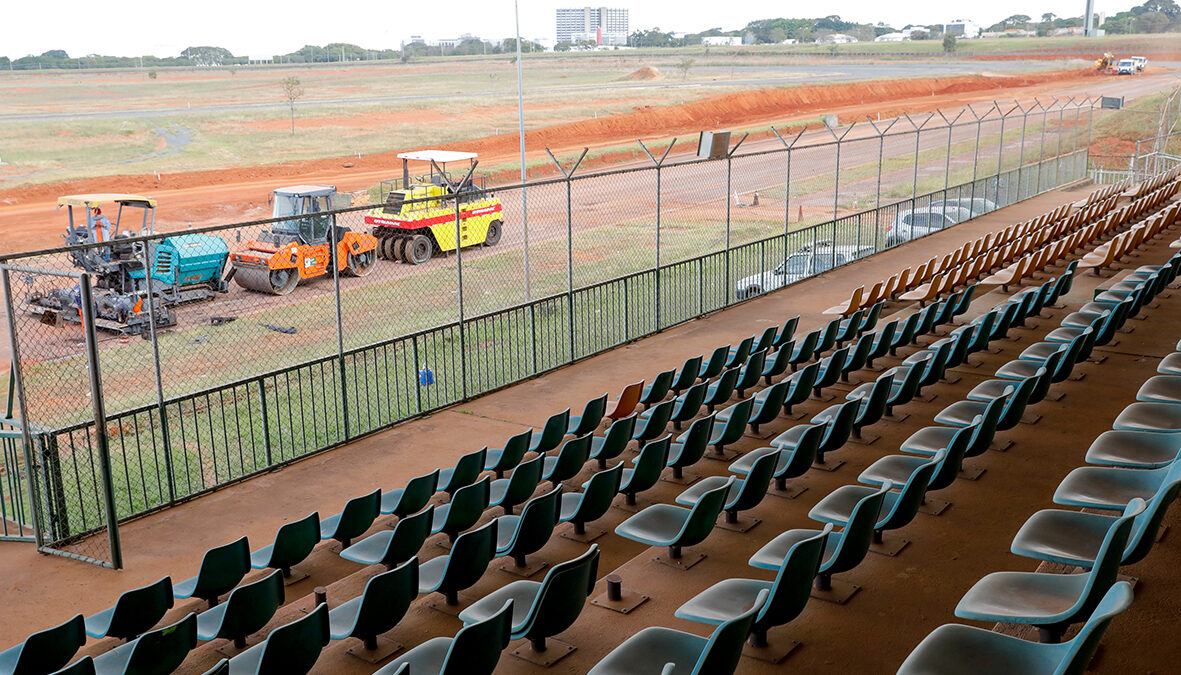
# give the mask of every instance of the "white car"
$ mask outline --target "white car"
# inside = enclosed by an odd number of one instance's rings
[[[972,217],[971,212],[966,208],[950,206],[941,206],[915,211],[908,210],[900,212],[893,222],[886,226],[885,246],[894,246],[945,228]]]
[[[1134,56],[1130,58],[1135,63],[1137,71],[1142,71],[1145,69],[1147,62],[1147,58],[1142,56]]]
[[[975,198],[963,198],[932,202],[930,206],[930,210],[943,210],[946,208],[956,208],[967,210],[969,217],[976,217],[988,213],[997,209],[997,205],[991,200],[981,197]]]
[[[838,245],[834,247],[831,241],[826,240],[817,243],[814,250],[811,245],[807,245],[791,253],[786,260],[773,270],[741,279],[737,284],[737,298],[744,299],[774,290],[786,285],[874,253],[876,249],[871,245],[860,246],[846,245]]]
[[[1117,65],[1117,75],[1122,75],[1126,74],[1130,75],[1134,75],[1137,69],[1135,60],[1128,58],[1130,59],[1121,59]]]

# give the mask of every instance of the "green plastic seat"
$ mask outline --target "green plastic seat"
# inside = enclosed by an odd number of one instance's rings
[[[1123,324],[1126,319],[1131,307],[1131,300],[1116,305],[1113,309],[1105,310],[1092,320],[1081,325],[1068,326],[1064,325],[1054,329],[1045,335],[1043,339],[1050,342],[1068,342],[1088,328],[1096,328],[1095,344],[1100,346],[1108,344],[1114,337],[1115,333]]]
[[[916,466],[907,477],[900,490],[887,492],[883,497],[879,513],[873,528],[872,542],[879,544],[883,542],[883,533],[888,530],[900,529],[912,521],[922,503],[930,480],[939,464],[946,456],[946,452],[941,452],[934,457]],[[876,486],[852,485],[841,486],[827,495],[810,510],[808,515],[811,519],[843,527],[848,527],[852,512],[862,499],[873,496],[887,482],[894,486],[893,481],[886,480]]]
[[[780,415],[790,390],[791,382],[785,379],[756,393],[753,398],[755,407],[747,423],[754,434],[758,435],[760,426],[775,421]],[[733,405],[731,408],[721,411],[719,415],[733,410]]]
[[[1093,336],[1093,330],[1089,328],[1065,346],[1060,343],[1046,343],[1052,345],[1051,352],[1045,359],[1021,358],[1008,362],[996,370],[996,376],[1003,379],[1020,380],[1031,375],[1040,367],[1046,367],[1050,372],[1052,381],[1059,382],[1069,376],[1079,354],[1082,350],[1086,340]],[[1037,343],[1030,348],[1038,347]]]
[[[785,448],[765,447],[750,451],[729,466],[729,471],[742,475],[749,474],[757,460],[764,455],[775,455],[777,459],[772,477],[777,491],[787,491],[786,480],[802,476],[812,467],[826,430],[826,426],[806,424],[799,434],[793,447]]]
[[[1181,376],[1173,375],[1157,375],[1146,380],[1137,391],[1136,400],[1140,402],[1151,402],[1181,404]]]
[[[174,672],[197,645],[197,615],[190,613],[179,621],[171,625],[145,633],[134,640],[93,658],[95,675],[167,675]]]
[[[197,576],[188,579],[173,585],[173,596],[178,599],[196,597],[207,601],[209,607],[216,606],[219,596],[228,592],[236,586],[250,570],[250,556],[248,540],[245,536],[233,542],[208,550],[204,555]]]
[[[977,327],[968,325],[958,328],[952,331],[949,336],[936,340],[929,345],[929,349],[942,347],[945,343],[950,346],[945,368],[954,368],[967,362],[967,358],[969,354],[969,349]]]
[[[328,617],[330,638],[334,640],[356,638],[361,640],[365,649],[372,652],[378,648],[377,636],[394,628],[406,614],[412,602],[418,598],[418,558],[413,556],[410,560],[393,569],[374,576],[368,580],[362,593],[330,610]]]
[[[853,421],[852,434],[855,438],[862,438],[861,428],[874,424],[880,420],[886,412],[888,399],[890,395],[894,381],[894,373],[885,373],[872,383],[868,396],[857,400],[857,413]],[[839,403],[833,405],[814,416],[811,420],[811,424],[826,424],[835,419],[846,403]]]
[[[841,382],[848,382],[850,373],[860,370],[866,367],[870,353],[872,351],[875,335],[871,333],[866,333],[857,338],[856,342],[852,347],[846,360],[841,376]]]
[[[620,457],[631,440],[635,430],[637,415],[633,413],[626,417],[613,421],[603,437],[592,437],[590,458],[596,461],[600,469],[606,469],[608,461]]]
[[[229,675],[305,675],[311,671],[325,646],[330,642],[328,608],[325,603],[313,608],[306,616],[272,630],[265,641],[230,659]]]
[[[861,498],[852,511],[845,527],[841,532],[830,532],[826,540],[824,554],[814,582],[815,587],[820,590],[831,590],[831,575],[848,571],[856,567],[867,555],[885,496],[894,486],[888,481],[878,490]],[[753,555],[747,564],[758,569],[778,570],[787,554],[796,543],[815,536],[819,531],[808,529],[792,529],[774,538]]]
[[[608,393],[603,393],[600,397],[592,399],[585,404],[582,414],[577,416],[570,416],[566,434],[577,436],[591,434],[598,429],[606,413]]]
[[[565,493],[561,495],[559,522],[572,522],[575,534],[586,535],[586,524],[605,516],[608,512],[615,497],[619,492],[624,468],[624,464],[620,463],[609,469],[595,473],[585,484],[584,492]]]
[[[923,368],[914,368],[912,363],[911,367],[896,367],[885,370],[876,379],[891,378],[891,384],[888,396],[886,400],[886,414],[893,414],[893,407],[907,404],[918,394],[919,384],[923,374]],[[845,396],[847,401],[861,401],[870,398],[875,386],[875,382],[866,382],[857,386]],[[924,351],[917,354],[929,355],[933,356],[933,352]]]
[[[460,489],[476,482],[484,470],[487,460],[489,449],[485,446],[479,450],[461,456],[454,467],[441,469],[438,480],[438,491],[445,492],[452,497]]]
[[[836,334],[835,343],[838,347],[858,337],[862,320],[865,315],[865,310],[859,309],[849,315],[839,320],[838,328]]]
[[[1040,368],[1035,375],[1015,383],[1017,390],[1008,398],[996,427],[997,430],[1009,430],[1018,423],[1031,396],[1040,378],[1049,372],[1044,368]],[[933,421],[941,425],[956,427],[968,426],[978,416],[982,416],[990,402],[966,400],[962,400],[949,405],[937,414]]]
[[[751,348],[751,354],[765,350],[769,351],[773,348],[778,332],[778,327],[772,325],[763,330],[753,344]]]
[[[95,675],[95,668],[93,658],[87,655],[83,657],[74,663],[60,670],[54,671],[51,675]]]
[[[341,512],[322,520],[320,524],[320,536],[322,540],[333,539],[341,542],[343,548],[347,548],[351,543],[352,539],[362,534],[370,528],[380,513],[381,490],[378,489],[371,493],[350,499]]]
[[[529,449],[534,430],[530,428],[511,437],[506,441],[504,448],[488,448],[483,468],[486,471],[493,471],[498,479],[503,478],[505,473],[520,464]]]
[[[767,647],[767,630],[788,623],[798,617],[805,607],[810,596],[812,581],[817,572],[831,526],[827,526],[824,530],[811,537],[796,542],[789,550],[772,581],[736,578],[729,578],[715,584],[680,606],[675,612],[676,617],[705,624],[718,625],[742,615],[757,602],[759,594],[764,592],[768,595],[751,624],[748,640],[753,647]]]
[[[1000,310],[994,309],[977,318],[967,325],[953,330],[953,333],[960,331],[973,330],[973,336],[967,350],[969,354],[980,352],[988,349],[997,323],[1002,314]]]
[[[815,330],[806,334],[801,340],[797,340],[789,360],[792,370],[795,371],[798,366],[810,362],[817,352],[816,348],[820,338],[820,330]]]
[[[458,592],[476,584],[484,574],[488,566],[496,556],[497,522],[493,520],[458,537],[453,544],[449,554],[433,558],[419,564],[419,594],[437,592],[443,594],[447,605],[458,606]]]
[[[986,629],[954,624],[945,624],[935,629],[912,651],[897,671],[898,675],[930,675],[936,673],[954,673],[958,675],[994,675],[998,673],[1009,675],[1079,675],[1086,670],[1111,619],[1129,606],[1133,596],[1131,584],[1120,581],[1111,587],[1076,636],[1067,642],[1056,644],[1044,644],[1028,641]]]
[[[392,530],[385,530],[374,534],[341,551],[340,556],[344,559],[364,565],[382,564],[389,570],[416,556],[431,533],[435,506],[429,506],[420,512],[402,517]]]
[[[838,408],[837,413],[829,422],[823,425],[824,434],[816,453],[815,463],[821,465],[825,464],[825,454],[836,450],[845,444],[852,432],[853,423],[860,407],[859,401],[847,401]],[[770,442],[771,447],[783,449],[794,449],[800,445],[803,434],[807,431],[807,427],[813,425],[796,425],[782,433]]]
[[[1116,466],[1147,469],[1170,465],[1181,456],[1181,432],[1155,432],[1149,431],[1111,430],[1102,433],[1093,441],[1086,454],[1085,461],[1090,464],[1105,466]]]
[[[755,336],[751,336],[741,340],[737,346],[733,346],[728,349],[728,357],[725,363],[725,368],[728,369],[738,367],[744,364],[748,359],[753,351]]]
[[[270,568],[280,570],[285,578],[290,578],[292,567],[306,559],[321,540],[319,515],[316,511],[303,518],[281,526],[276,534],[274,542],[251,553],[250,562],[252,569],[261,569]]]
[[[708,638],[670,628],[651,626],[642,629],[613,650],[591,669],[587,675],[725,675],[732,675],[736,670],[742,654],[742,645],[769,595],[766,590],[761,590],[750,607],[737,616],[720,624]]]
[[[750,397],[739,402],[720,412],[725,413],[725,419],[723,423],[714,425],[712,432],[707,442],[714,450],[716,457],[723,458],[725,447],[736,442],[742,438],[752,414],[754,402],[754,398]],[[715,421],[720,420],[721,414],[715,417]]]
[[[816,380],[813,384],[813,396],[820,398],[822,390],[837,383],[844,372],[845,365],[848,359],[849,347],[842,347],[820,361],[820,368]]]
[[[438,489],[439,468],[430,473],[410,479],[404,488],[398,488],[382,494],[380,509],[380,513],[384,515],[394,515],[399,518],[419,512],[427,506]]]
[[[683,469],[694,465],[703,458],[712,436],[717,414],[711,414],[693,422],[687,431],[677,437],[676,441],[669,444],[668,457],[666,466],[672,469],[674,479],[683,479]]]
[[[682,548],[700,543],[708,536],[721,512],[730,487],[737,480],[730,476],[725,483],[702,494],[694,506],[689,508],[660,503],[652,505],[633,515],[615,528],[615,533],[627,539],[653,546],[667,546],[671,559],[679,559],[682,555]]]
[[[895,355],[898,349],[910,345],[916,340],[919,323],[923,318],[923,314],[919,312],[910,315],[902,321],[895,333],[889,348],[889,354]]]
[[[149,630],[159,622],[173,605],[172,585],[170,577],[166,576],[156,582],[147,586],[122,593],[112,607],[85,618],[85,633],[94,638],[114,637],[125,640],[130,640]]]
[[[231,640],[237,650],[246,647],[246,637],[264,628],[285,601],[283,575],[277,570],[259,580],[236,588],[229,595],[226,602],[203,612],[197,616],[197,638],[206,641],[222,638]]]
[[[759,384],[766,362],[767,350],[761,350],[752,353],[746,363],[742,365],[735,387],[739,398],[745,398],[745,392],[749,389]]]
[[[740,368],[736,367],[725,370],[718,379],[708,385],[705,398],[703,402],[710,414],[715,411],[716,407],[729,401],[736,389],[736,385],[740,374]]]
[[[674,406],[670,417],[675,429],[681,429],[681,424],[694,418],[701,409],[710,383],[706,382],[701,382],[690,387],[682,394],[674,399]],[[647,420],[657,409],[652,408],[639,414],[640,420]]]
[[[1135,513],[1126,513],[1112,523],[1097,554],[1095,562],[1089,571],[1072,574],[1059,574],[1028,572],[1001,572],[988,574],[971,587],[957,605],[954,615],[965,619],[1036,625],[1039,629],[1040,642],[1058,642],[1069,625],[1087,620],[1109,588],[1115,583],[1122,556],[1131,531],[1134,516],[1144,510],[1144,502],[1139,502]]]
[[[509,478],[500,478],[491,482],[489,488],[489,506],[501,506],[505,515],[513,515],[515,507],[528,501],[536,490],[537,485],[541,482],[544,462],[548,457],[544,455],[537,455],[531,459],[521,463],[512,473]]]
[[[962,466],[962,462],[970,444],[971,439],[982,422],[982,416],[972,425],[955,430],[947,447],[938,451],[933,457],[939,458],[926,488],[927,493],[944,489],[954,483]],[[858,482],[876,487],[888,480],[896,484],[904,484],[914,472],[930,460],[926,458],[912,455],[896,454],[884,456],[874,462],[858,475]]]
[[[926,350],[912,354],[904,359],[902,364],[894,369],[895,375],[900,379],[904,378],[912,368],[918,368],[921,373],[915,395],[921,395],[924,387],[935,384],[943,378],[951,355],[952,342],[944,342],[937,345],[932,345]]]
[[[524,506],[520,515],[506,515],[497,518],[497,543],[496,556],[512,557],[515,567],[522,568],[528,567],[526,556],[538,551],[545,546],[559,521],[560,502],[563,488],[560,484],[549,491],[531,499]]]
[[[1153,469],[1133,469],[1129,468],[1084,466],[1072,470],[1058,485],[1053,496],[1053,502],[1059,505],[1104,510],[1122,510],[1133,498],[1149,499],[1168,483],[1181,479],[1181,462],[1175,462],[1167,466]]]
[[[619,492],[625,495],[625,504],[635,505],[638,494],[655,486],[658,482],[668,460],[670,450],[671,436],[666,436],[644,445],[633,463],[633,468],[624,468]]]
[[[866,333],[875,329],[880,319],[881,314],[886,304],[885,300],[880,300],[868,309],[861,321],[858,330],[858,335]]]
[[[771,346],[777,350],[783,347],[786,343],[794,340],[795,331],[798,325],[799,315],[788,318],[778,330],[775,338]]]
[[[919,318],[915,330],[915,335],[911,342],[917,342],[917,338],[923,335],[927,335],[934,331],[939,312],[941,305],[937,302],[929,305],[919,311],[918,316]]]
[[[529,450],[540,454],[544,454],[558,447],[567,433],[570,417],[570,409],[568,408],[563,411],[550,416],[547,420],[540,433],[533,432]]]
[[[677,370],[670,388],[675,397],[679,397],[683,391],[697,383],[701,369],[704,356],[702,354],[688,358],[679,370]]]
[[[641,393],[640,403],[644,405],[645,409],[663,401],[671,390],[671,386],[676,372],[675,370],[667,370],[659,373],[654,377],[651,383],[646,385]]]
[[[833,348],[836,344],[837,335],[840,329],[841,317],[837,317],[829,321],[821,331],[815,350],[815,354],[819,356]]]
[[[568,629],[577,619],[596,582],[600,553],[597,545],[591,544],[585,553],[571,560],[554,565],[540,582],[522,580],[511,583],[473,603],[458,615],[466,626],[477,624],[495,615],[510,599],[512,606],[512,622],[511,639],[528,639],[534,652],[546,651],[546,639]]]
[[[548,481],[555,486],[578,475],[589,460],[592,436],[589,434],[566,441],[556,456],[544,456],[542,479]]]
[[[1007,404],[1015,392],[1015,387],[1011,386],[1004,395],[986,404],[982,414],[973,419],[972,426],[979,420],[979,424],[973,432],[965,452],[965,458],[976,457],[987,451],[995,435],[997,426]],[[900,447],[901,452],[924,456],[933,456],[942,450],[949,449],[959,429],[967,427],[928,426],[918,430],[904,441]]]
[[[699,379],[706,380],[711,380],[723,371],[731,349],[731,345],[724,345],[714,349],[709,358],[701,365],[699,373]]]
[[[791,365],[790,362],[791,353],[794,348],[794,341],[789,341],[775,351],[770,358],[765,364],[761,374],[765,384],[770,385],[773,379],[787,372]]]
[[[637,425],[638,429],[633,434],[632,439],[637,441],[642,445],[664,434],[669,422],[675,403],[674,399],[657,404],[652,409],[652,415],[646,419],[641,418]]]
[[[709,476],[684,491],[674,499],[675,503],[684,506],[692,507],[707,493],[726,484],[730,485],[722,508],[726,523],[737,523],[739,513],[753,508],[759,504],[767,493],[776,465],[777,459],[775,455],[767,454],[754,461],[744,478],[735,480],[731,477]]]
[[[872,368],[876,359],[881,358],[890,353],[890,348],[893,343],[894,337],[899,325],[899,320],[893,320],[888,322],[879,330],[872,334],[875,336],[873,345],[866,359],[865,365]]]
[[[0,672],[4,675],[23,675],[27,673],[49,673],[59,669],[66,665],[86,641],[84,615],[77,614],[66,622],[42,631],[31,634],[22,643],[0,653]]]
[[[489,508],[490,494],[490,479],[486,476],[473,484],[459,489],[448,504],[437,506],[434,510],[431,534],[442,532],[447,536],[449,542],[454,543],[460,533],[475,525],[480,519],[485,509]]]
[[[457,632],[454,638],[439,637],[430,639],[396,658],[391,662],[374,673],[374,675],[492,675],[503,651],[511,641],[512,605],[511,599],[495,613],[486,619],[464,627]]]

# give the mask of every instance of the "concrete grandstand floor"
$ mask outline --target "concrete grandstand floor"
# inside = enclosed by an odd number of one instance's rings
[[[802,315],[798,334],[823,324],[821,310],[846,298],[850,291],[987,233],[1083,197],[1090,188],[1056,191],[593,358],[127,524],[121,528],[127,569],[113,572],[35,553],[29,544],[0,544],[0,578],[5,579],[0,645],[15,644],[31,632],[62,622],[76,611],[90,614],[109,606],[119,593],[170,574],[175,581],[194,575],[204,550],[247,534],[255,549],[269,542],[280,525],[317,509],[323,516],[337,512],[347,499],[379,487],[390,489],[485,444],[497,446],[511,434],[542,423],[549,414],[672,367],[719,344],[736,341],[796,313]],[[897,558],[871,554],[858,568],[835,577],[863,588],[844,606],[813,600],[795,622],[769,632],[772,645],[796,639],[803,645],[778,667],[744,657],[738,672],[890,673],[930,629],[955,619],[952,612],[961,595],[980,577],[995,570],[1035,570],[1036,562],[1010,555],[1008,544],[1022,522],[1037,509],[1050,507],[1054,487],[1069,470],[1079,465],[1091,440],[1105,429],[1178,340],[1181,292],[1164,297],[1111,346],[1096,349],[1108,359],[1076,367],[1085,377],[1053,385],[1065,397],[1030,408],[1042,419],[997,435],[1015,444],[1006,452],[990,452],[965,464],[987,470],[978,481],[961,480],[936,496],[953,503],[939,518],[920,513],[908,527],[890,534],[912,542]],[[772,578],[745,565],[750,553],[787,528],[816,526],[805,516],[813,504],[836,487],[855,482],[858,472],[877,458],[895,451],[901,441],[1051,328],[1109,278],[1079,274],[1063,309],[1050,309],[994,346],[1004,351],[974,355],[980,366],[953,369],[960,381],[929,386],[934,401],[914,401],[898,410],[906,420],[884,420],[866,431],[882,437],[871,445],[847,444],[829,457],[846,463],[835,472],[813,471],[792,483],[809,489],[794,501],[771,496],[747,514],[763,521],[745,535],[719,529],[694,550],[708,557],[685,573],[651,562],[657,551],[609,534],[597,540],[603,554],[598,574],[619,573],[626,589],[646,593],[652,599],[627,616],[587,604],[575,626],[558,637],[578,649],[548,671],[505,653],[497,673],[583,673],[621,641],[644,626],[663,625],[707,635],[709,627],[673,618],[674,609],[719,579],[736,576]],[[1181,610],[1181,583],[1174,572],[1181,553],[1176,509],[1164,521],[1174,526],[1143,562],[1122,570],[1139,578],[1133,607],[1111,624],[1095,666],[1100,673],[1170,672],[1181,651],[1174,637],[1175,618]],[[380,567],[363,568],[338,558],[339,544],[324,543],[299,567],[312,576],[287,588],[288,601],[267,629],[288,622],[311,605],[314,586],[328,586],[331,606],[356,595]],[[409,646],[459,630],[457,618],[430,608],[438,596],[424,596],[388,637]],[[377,668],[346,655],[352,643],[331,643],[313,673],[370,673]],[[546,547],[529,559],[559,562],[581,553],[586,546],[558,536],[571,526],[561,525]],[[465,603],[518,578],[498,569],[503,560],[494,562],[479,584],[461,594]],[[178,673],[200,673],[217,661],[224,640],[200,645]],[[1145,244],[1125,266],[1164,262],[1171,253],[1163,238]],[[684,486],[662,481],[641,500],[671,502]],[[996,291],[977,296],[968,317],[985,312],[1007,295]],[[705,459],[692,468],[693,473],[726,475],[726,463]],[[203,601],[180,601],[165,621],[205,608]],[[610,531],[631,513],[614,509],[594,526]],[[799,422],[782,416],[761,435],[776,434]],[[115,646],[114,639],[89,643],[82,653],[98,654]],[[742,452],[764,445],[764,439],[747,436],[733,448]],[[422,560],[444,553],[435,536],[422,550]],[[831,404],[813,400],[796,408],[810,416]],[[896,365],[912,348],[877,364]],[[891,303],[887,314],[907,309],[903,303]],[[852,378],[872,379],[877,373],[861,371]],[[371,531],[387,527],[383,517]],[[591,475],[589,467],[572,486]],[[484,521],[500,513],[491,508]]]

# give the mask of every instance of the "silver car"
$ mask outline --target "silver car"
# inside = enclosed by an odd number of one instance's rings
[[[791,253],[785,261],[773,270],[741,279],[737,284],[736,292],[738,298],[742,299],[756,296],[825,271],[871,254],[875,252],[875,246],[833,245],[831,241],[826,240],[817,243],[814,249],[811,245],[804,246]]]
[[[997,205],[991,200],[981,197],[974,198],[962,198],[945,200],[932,202],[930,206],[930,210],[940,210],[956,208],[968,210],[968,216],[973,218],[988,213],[997,209]]]
[[[967,208],[947,206],[943,206],[914,211],[908,210],[899,212],[895,220],[886,226],[885,239],[885,246],[894,246],[945,228],[972,217],[971,213]]]

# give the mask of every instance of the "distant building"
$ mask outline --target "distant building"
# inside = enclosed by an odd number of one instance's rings
[[[1037,32],[1035,31],[1019,29],[1009,29],[1004,31],[1000,31],[982,32],[980,35],[981,38],[994,38],[1017,37],[1037,37]]]
[[[968,20],[956,19],[944,25],[944,33],[958,37],[965,38],[975,38],[980,36],[982,29],[978,24]]]
[[[702,37],[702,44],[708,46],[742,46],[744,38],[742,37],[716,36]]]
[[[895,42],[910,41],[911,37],[909,33],[895,32],[884,34],[875,38],[873,42]]]
[[[1047,35],[1052,37],[1071,36],[1081,36],[1085,35],[1084,27],[1080,26],[1074,26],[1070,27],[1063,27],[1050,30]]]
[[[845,44],[858,42],[857,38],[851,35],[838,33],[834,33],[820,38],[814,42],[819,43]]]
[[[597,45],[627,46],[629,36],[628,17],[628,9],[623,8],[591,7],[581,8],[560,8],[556,10],[556,42],[577,43],[581,41],[594,41]]]

